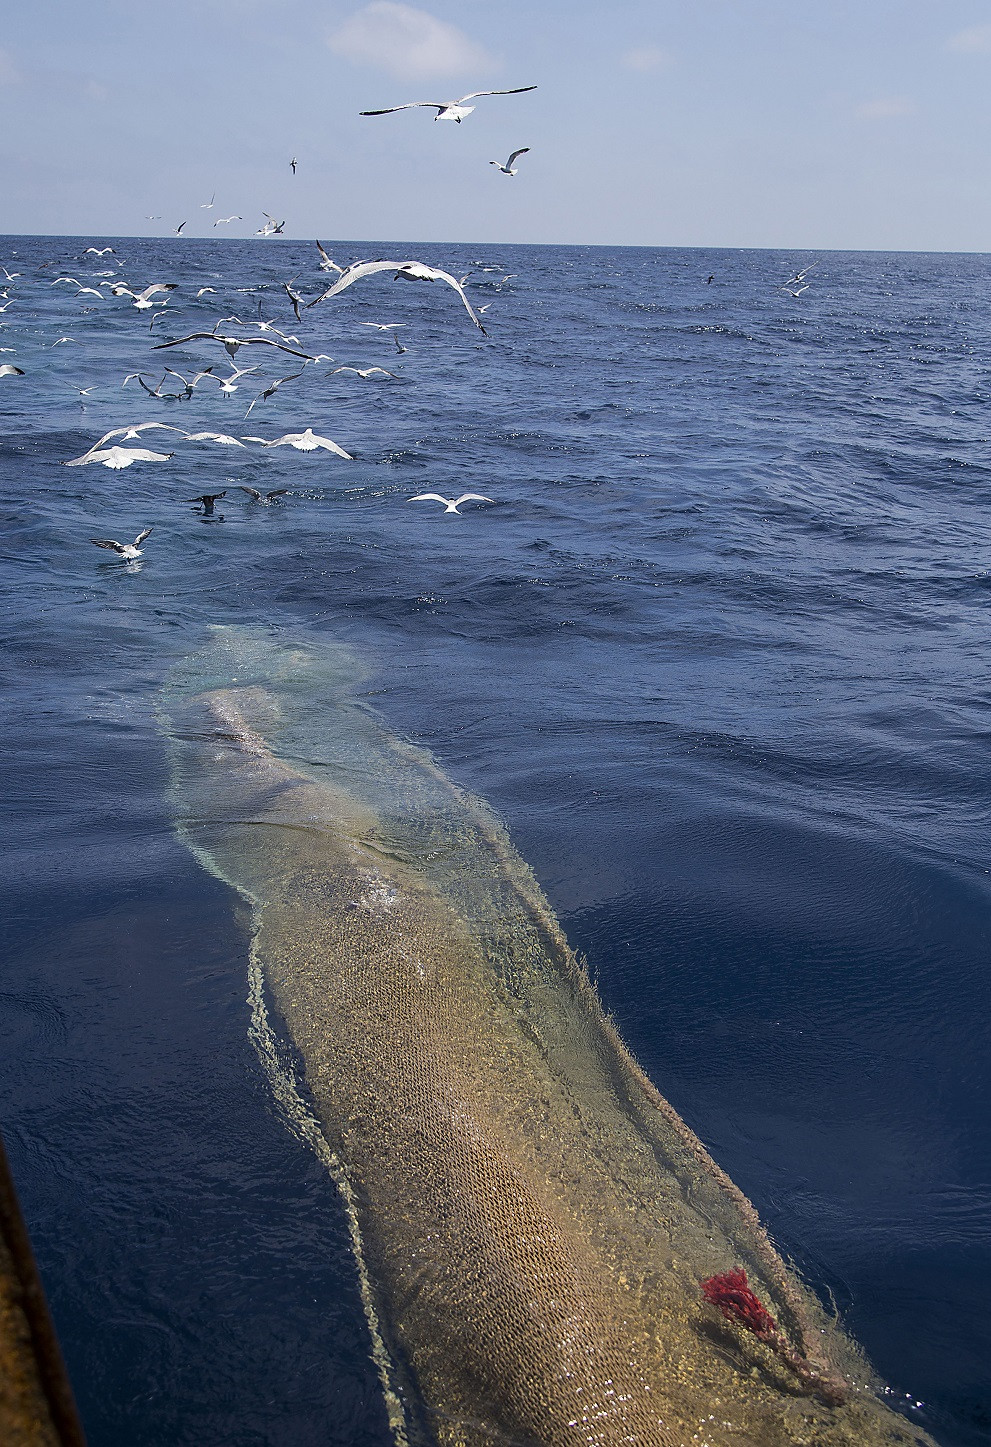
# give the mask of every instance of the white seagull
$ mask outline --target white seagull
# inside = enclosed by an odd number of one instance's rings
[[[151,421],[130,426],[120,427],[111,430],[104,434],[89,450],[87,456],[103,448],[105,443],[119,437],[125,440],[138,438],[142,432],[152,429],[173,431],[185,436],[182,429],[155,421]]]
[[[226,396],[231,396],[238,388],[237,384],[240,378],[257,370],[257,365],[245,368],[239,368],[232,362],[232,372],[227,378],[213,377],[219,383],[222,393]]]
[[[321,258],[319,269],[325,271],[335,271],[339,273],[343,273],[344,269],[335,262],[331,258],[318,239],[316,245],[320,254]]]
[[[353,460],[352,456],[330,439],[317,435],[308,426],[303,433],[288,433],[278,439],[270,440],[250,436],[245,438],[245,442],[256,442],[266,447],[276,447],[288,444],[296,450],[309,451],[324,449],[349,460]]]
[[[386,114],[409,108],[434,108],[438,113],[433,120],[450,120],[459,123],[474,110],[475,106],[465,106],[464,102],[484,96],[516,94],[531,91],[537,87],[533,85],[509,90],[488,90],[470,93],[455,100],[441,103],[429,102],[406,103],[402,105],[376,110],[361,112],[361,116],[369,116]]]
[[[493,503],[496,500],[477,494],[469,493],[463,494],[454,500],[446,498],[439,494],[433,492],[418,495],[407,500],[411,502],[428,500],[442,502],[445,506],[445,512],[459,514],[459,508],[462,503],[471,500],[475,500]]]
[[[20,376],[26,375],[24,371],[18,367],[10,363],[3,363],[0,367],[0,377],[11,376],[15,375]]]
[[[396,279],[435,281],[441,280],[453,287],[460,297],[473,323],[485,334],[485,330],[472,308],[462,286],[455,277],[443,271],[415,261],[401,262],[377,260],[357,262],[348,267],[331,287],[307,305],[311,306],[337,294],[365,277],[387,271],[393,271]]]
[[[115,254],[114,249],[111,245],[101,249],[90,246],[86,248],[84,255],[92,253],[99,257],[108,254]]]
[[[798,299],[806,290],[810,289],[810,284],[807,283],[795,290],[788,286],[781,287],[785,290],[793,297]]]
[[[246,446],[243,442],[229,435],[217,432],[205,431],[185,435],[188,441],[211,441],[221,445]]]
[[[516,176],[518,168],[514,168],[513,163],[521,155],[526,153],[531,149],[528,147],[524,147],[512,152],[504,164],[496,161],[489,161],[491,165],[495,166],[503,173],[510,176]]]
[[[103,539],[90,539],[92,543],[102,548],[111,549],[127,560],[133,560],[143,555],[140,545],[150,534],[153,529],[150,527],[141,531],[132,544],[123,544],[115,540]]]
[[[209,203],[200,203],[200,209],[213,209],[215,201],[215,192],[214,192]]]
[[[193,391],[199,382],[205,378],[213,380],[220,380],[213,376],[213,371],[212,367],[197,372],[190,379],[170,367],[165,367],[166,375],[172,375],[182,384],[185,390],[184,395],[187,399],[192,396]]]
[[[111,469],[118,470],[131,466],[135,461],[162,461],[169,460],[173,454],[163,454],[141,448],[129,449],[116,446],[103,450],[91,450],[79,458],[68,461],[62,465],[77,466],[98,462]]]
[[[171,283],[167,284],[153,284],[147,287],[139,294],[122,284],[116,284],[110,288],[113,296],[127,295],[132,298],[134,306],[138,309],[150,309],[153,305],[151,298],[158,294],[176,289],[177,284]]]
[[[341,372],[350,372],[355,374],[364,379],[368,378],[375,375],[381,375],[397,379],[399,374],[395,374],[383,368],[375,366],[365,369],[361,369],[349,366],[341,366],[333,369],[329,375],[334,375]]]
[[[409,324],[381,324],[370,322],[361,322],[358,324],[381,331],[387,331],[394,330],[401,327],[404,327]]]
[[[228,224],[233,221],[237,220],[239,221],[244,218],[239,215],[233,215],[226,218],[219,218],[213,222],[213,226],[216,227],[222,224]]]

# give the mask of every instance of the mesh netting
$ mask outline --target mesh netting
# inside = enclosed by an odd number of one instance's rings
[[[774,1251],[752,1208],[632,1060],[607,1018],[535,880],[486,806],[456,789],[423,752],[395,741],[349,694],[347,661],[278,647],[250,634],[221,630],[167,697],[182,829],[201,857],[254,902],[254,956],[304,1068],[307,1094],[345,1186],[373,1310],[412,1390],[429,1439],[445,1444],[636,1444],[664,1447],[686,1444],[895,1444],[928,1440],[876,1398],[867,1364]],[[741,1268],[777,1324],[762,1340],[707,1303],[699,1282]],[[396,1414],[398,1437],[416,1430]]]

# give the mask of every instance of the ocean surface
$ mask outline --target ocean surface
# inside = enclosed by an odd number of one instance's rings
[[[991,257],[325,242],[334,259],[417,258],[461,276],[489,335],[480,334],[450,286],[373,277],[295,318],[283,281],[311,299],[330,282],[312,242],[0,238],[0,357],[26,374],[0,377],[4,783],[0,1121],[91,1447],[386,1447],[390,1441],[340,1204],[326,1172],[284,1126],[248,1037],[247,922],[239,897],[203,870],[175,833],[159,699],[170,670],[217,624],[247,624],[314,648],[344,643],[361,662],[363,694],[392,731],[429,749],[447,774],[494,805],[550,899],[638,1060],[761,1212],[777,1243],[858,1338],[904,1411],[948,1447],[991,1444],[991,1197],[989,619],[991,608]],[[114,427],[146,421],[272,440],[310,425],[354,455],[218,444],[154,429],[121,444],[174,455],[120,469],[63,466]],[[264,337],[334,358],[313,364],[272,347],[242,346],[232,394],[207,377],[180,401],[150,396],[127,374],[231,370],[217,341],[152,348],[234,316],[222,332]],[[81,285],[175,283],[150,309],[76,290]],[[153,526],[140,560],[128,563],[89,539],[130,539]],[[481,492],[458,516],[413,496]],[[227,490],[211,519],[187,499]],[[799,298],[781,284],[814,261]],[[266,506],[238,489],[289,489]],[[362,379],[337,365],[395,371]],[[263,388],[303,370],[251,409]]]

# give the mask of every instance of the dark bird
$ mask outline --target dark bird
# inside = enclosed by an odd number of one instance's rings
[[[297,165],[297,159],[295,156],[291,159],[290,164],[293,175],[297,174],[296,173]]]
[[[273,395],[283,383],[294,380],[303,375],[302,370],[301,372],[274,380],[271,384],[255,397],[249,406],[245,414],[245,421],[258,402],[266,400]]]
[[[183,500],[190,503],[197,503],[202,505],[202,516],[215,516],[215,502],[226,495],[226,489],[216,494],[204,494],[194,498]]]
[[[283,286],[292,304],[297,321],[301,323],[300,302],[304,302],[304,298],[293,290],[291,282],[284,282]]]
[[[264,504],[269,504],[273,498],[288,494],[289,489],[285,488],[271,490],[263,494],[263,493],[249,486],[243,485],[239,485],[240,489],[250,496],[255,501]]]

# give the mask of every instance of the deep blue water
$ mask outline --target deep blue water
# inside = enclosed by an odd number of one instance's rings
[[[373,278],[294,319],[282,280],[314,296],[326,281],[311,243],[5,238],[0,355],[27,375],[0,378],[5,800],[0,1119],[92,1447],[383,1447],[389,1442],[340,1209],[324,1171],[283,1128],[247,1037],[246,920],[233,892],[202,871],[173,833],[157,696],[167,672],[213,622],[267,624],[290,637],[343,640],[369,665],[368,697],[396,732],[428,746],[447,772],[500,810],[642,1064],[761,1211],[781,1247],[844,1317],[901,1403],[947,1447],[991,1443],[991,1072],[989,1068],[988,667],[991,351],[991,261],[984,256],[824,253],[797,300],[779,285],[813,257],[788,253],[327,243],[334,257],[412,256],[464,275],[490,335],[482,338],[449,287]],[[228,366],[216,343],[150,348],[236,313],[247,336],[259,315],[340,364],[396,369],[401,379],[331,375],[322,362],[244,415],[251,398],[300,362],[266,347],[242,348],[237,363],[259,366],[229,399],[208,381],[179,403],[150,398],[124,375]],[[273,438],[311,424],[356,457],[197,443],[160,431],[123,444],[175,452],[170,462],[62,468],[113,426],[149,420]],[[64,273],[83,281],[177,282],[162,317],[51,282]],[[407,499],[424,490],[489,495],[457,517]],[[129,539],[153,524],[140,564],[121,564],[90,537]],[[220,523],[199,518],[185,498],[228,487]],[[266,508],[233,491],[238,483],[292,492]],[[401,322],[405,353],[360,321]]]

